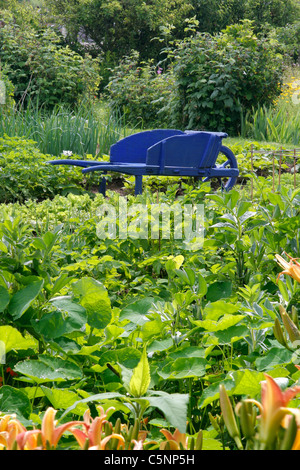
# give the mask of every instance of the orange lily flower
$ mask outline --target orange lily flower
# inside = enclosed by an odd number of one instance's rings
[[[114,408],[109,408],[105,413],[103,408],[99,406],[98,408],[100,411],[100,415],[95,418],[91,418],[89,409],[85,411],[84,416],[84,422],[79,424],[83,424],[85,429],[72,428],[70,430],[75,437],[81,448],[85,448],[88,441],[88,450],[104,450],[107,443],[110,439],[115,438],[119,440],[118,449],[120,445],[125,444],[124,438],[119,434],[114,433],[108,436],[102,436],[102,432],[103,426],[106,422],[107,412]]]
[[[300,393],[300,386],[295,386],[283,391],[272,377],[267,374],[264,374],[266,379],[262,384],[261,403],[251,399],[245,400],[256,404],[261,413],[260,420],[261,418],[260,427],[260,436],[261,450],[271,450],[275,440],[279,428],[283,421],[284,417],[288,414],[293,414],[297,416],[299,414],[299,410],[295,408],[287,408],[288,403],[298,394]]]
[[[41,432],[43,447],[46,448],[50,447],[55,449],[59,441],[63,434],[66,430],[70,430],[76,425],[83,424],[79,421],[74,421],[68,422],[56,427],[56,423],[57,423],[54,419],[57,411],[50,407],[49,407],[45,413],[42,421]]]
[[[19,433],[26,431],[25,427],[16,419],[16,415],[6,415],[0,418],[0,449],[12,450],[15,443],[17,437]]]
[[[144,444],[143,440],[138,440],[140,441],[134,440],[131,442],[135,445],[134,446],[132,450],[143,450],[144,446]]]
[[[177,428],[173,434],[169,431],[163,428],[160,432],[166,437],[167,441],[162,443],[160,447],[163,450],[168,443],[170,447],[170,450],[180,450],[180,443],[184,449],[188,449],[188,438],[187,438],[185,433],[181,433]]]
[[[17,435],[16,439],[17,447],[20,450],[43,450],[43,448],[41,444],[41,431],[37,429],[29,431],[26,431],[21,433]]]
[[[278,264],[285,270],[278,274],[277,281],[282,274],[287,274],[298,282],[300,283],[300,263],[297,262],[296,259],[287,254],[287,255],[290,259],[289,263],[283,258],[280,255],[276,254],[275,256]]]

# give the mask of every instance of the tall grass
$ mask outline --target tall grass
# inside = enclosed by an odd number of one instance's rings
[[[259,107],[246,115],[243,121],[241,136],[254,139],[258,141],[275,142],[294,145],[299,145],[300,139],[300,108],[297,112],[289,113],[287,109],[283,106],[278,109],[264,107]]]
[[[100,121],[98,115],[92,107],[83,106],[75,111],[62,107],[56,107],[51,111],[47,111],[37,105],[30,104],[26,109],[13,108],[9,114],[4,116],[0,121],[0,135],[16,136],[29,138],[37,142],[39,149],[45,154],[56,156],[60,155],[64,151],[71,151],[76,154],[83,156],[89,154],[95,156],[98,154],[108,153],[110,146],[122,137],[129,133],[124,124],[124,120],[122,116],[118,116],[114,113],[106,114]]]
[[[263,140],[269,142],[275,142],[299,146],[300,136],[300,72],[299,67],[294,67],[290,69],[287,69],[281,94],[274,103],[272,107],[259,107],[246,114],[246,116],[242,116],[242,129],[241,133],[243,137],[252,138],[259,141]]]

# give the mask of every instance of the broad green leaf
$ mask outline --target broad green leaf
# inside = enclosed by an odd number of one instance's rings
[[[157,372],[162,378],[171,380],[174,379],[182,379],[192,377],[201,377],[205,375],[206,371],[206,361],[204,358],[196,357],[190,358],[178,358],[174,361],[168,363],[161,371],[159,369]]]
[[[19,419],[23,422],[23,418],[29,418],[31,410],[31,405],[28,397],[23,391],[16,388],[9,386],[5,385],[0,388],[0,408],[1,412],[8,414],[15,413]]]
[[[61,273],[59,277],[55,281],[51,290],[51,295],[53,296],[57,293],[64,287],[73,279],[70,277],[65,273]]]
[[[219,300],[214,302],[209,303],[205,306],[203,316],[205,319],[209,319],[217,321],[222,315],[229,314],[233,314],[239,311],[240,308],[238,304],[234,304],[223,300]]]
[[[247,370],[232,371],[228,373],[226,377],[219,381],[209,386],[204,390],[200,400],[199,406],[203,408],[214,401],[219,399],[219,387],[220,383],[224,384],[228,396],[233,395],[238,395],[245,396],[251,398],[257,398],[261,391],[261,383],[265,378],[263,373],[256,371],[245,369]]]
[[[108,363],[115,363],[115,364],[119,363],[124,364],[128,367],[135,368],[138,363],[141,357],[141,353],[138,349],[131,347],[124,347],[126,348],[115,349],[109,350],[99,354],[100,358],[99,363],[101,365]]]
[[[173,341],[171,337],[168,338],[160,340],[154,340],[147,348],[148,353],[155,352],[164,351],[172,347],[173,345]]]
[[[48,339],[48,340],[57,338],[65,334],[66,330],[66,326],[64,318],[60,312],[53,312],[44,315],[39,321],[32,322],[34,328],[36,332]]]
[[[207,284],[203,276],[199,273],[197,277],[198,277],[198,282],[197,295],[201,296],[199,297],[204,297],[206,294],[208,289]]]
[[[147,356],[146,348],[144,348],[140,361],[137,366],[134,370],[130,381],[129,388],[130,393],[135,397],[140,397],[146,394],[151,381],[149,364]]]
[[[60,299],[52,302],[54,306],[61,310],[61,312],[53,312],[46,314],[37,322],[33,324],[35,330],[46,338],[50,339],[54,339],[66,334],[73,333],[71,332],[81,330],[87,321],[87,317],[85,309],[80,305],[73,302],[69,299]]]
[[[106,392],[98,394],[92,395],[88,397],[77,401],[67,408],[64,413],[60,416],[60,420],[61,420],[78,406],[78,405],[86,403],[96,402],[100,402],[100,403],[104,400],[114,399],[115,398],[119,398],[124,400],[126,397],[118,392],[109,392],[105,393]]]
[[[178,347],[175,351],[170,353],[169,356],[170,357],[175,360],[175,359],[180,358],[185,358],[200,357],[204,358],[205,353],[203,347],[189,346],[183,345],[185,346]]]
[[[278,282],[278,286],[283,298],[286,302],[289,302],[290,300],[290,296],[287,290],[286,286],[283,281],[282,282],[279,278]]]
[[[245,318],[245,316],[243,315],[235,315],[227,314],[229,315],[224,315],[222,318],[217,321],[211,320],[210,319],[193,321],[194,324],[201,327],[205,330],[209,332],[215,332],[225,330],[235,325]]]
[[[128,368],[121,364],[118,364],[120,368],[121,372],[121,374],[122,384],[129,394],[130,392],[130,382],[133,374],[133,370]]]
[[[199,402],[199,408],[203,408],[212,403],[216,400],[219,399],[219,387],[220,383],[219,381],[210,385],[204,389],[200,399]],[[234,381],[232,377],[229,377],[222,379],[222,384],[225,386],[227,394],[234,388]]]
[[[3,312],[9,303],[10,299],[9,293],[7,289],[5,287],[1,286],[0,287],[0,313]]]
[[[239,205],[239,206],[237,210],[237,218],[241,217],[244,214],[251,208],[253,204],[250,202],[246,201],[242,201]]]
[[[223,445],[219,440],[211,438],[207,438],[203,437],[202,451],[203,450],[223,450]]]
[[[102,329],[106,327],[110,322],[112,317],[110,300],[105,286],[100,282],[91,278],[84,277],[72,285],[74,295],[78,298],[81,305],[86,311],[88,319],[88,324],[92,327]]]
[[[208,301],[213,302],[217,301],[223,298],[227,298],[231,296],[232,290],[232,283],[229,281],[218,281],[214,283],[209,285],[207,292],[206,297]]]
[[[145,298],[138,301],[132,303],[125,307],[120,313],[119,320],[122,321],[125,319],[129,320],[133,323],[140,325],[144,324],[148,320],[145,316],[153,305],[154,299],[152,298]]]
[[[14,369],[17,372],[25,376],[33,382],[39,384],[49,382],[58,382],[66,380],[76,380],[82,378],[82,372],[80,368],[73,363],[55,357],[40,355],[38,360],[27,360],[17,363]]]
[[[165,417],[170,423],[173,427],[178,428],[180,432],[185,433],[186,431],[187,414],[187,410],[189,399],[189,394],[169,394],[165,392],[161,391],[156,391],[144,398],[149,402],[150,406],[156,407],[162,411]]]
[[[38,345],[38,342],[32,337],[28,335],[24,337],[22,335],[17,329],[11,326],[8,325],[4,326],[0,326],[0,341],[4,344],[5,348],[5,354],[12,350],[25,350],[31,348],[35,349]]]
[[[141,336],[144,342],[146,342],[150,339],[159,336],[161,336],[164,329],[164,325],[161,319],[160,318],[156,318],[155,320],[145,322],[143,326],[141,328]]]
[[[65,410],[74,404],[74,403],[79,401],[78,395],[74,392],[70,390],[61,389],[55,388],[49,388],[41,385],[41,388],[47,398],[50,402],[54,409]],[[87,409],[88,409],[88,405],[81,403],[74,408],[73,413],[82,416]]]
[[[8,250],[5,244],[1,241],[0,242],[0,251],[5,252],[3,253],[7,253],[8,251]]]
[[[40,280],[32,283],[20,290],[15,293],[12,297],[8,306],[8,310],[15,320],[19,319],[26,311],[39,294],[42,288],[44,281]]]
[[[234,378],[235,386],[233,390],[231,390],[231,394],[242,395],[248,396],[254,398],[260,395],[261,389],[261,383],[265,378],[263,374],[259,372],[246,369],[246,370],[235,371],[231,374]]]
[[[274,366],[281,364],[287,364],[291,362],[293,357],[294,352],[283,348],[274,347],[269,350],[265,356],[256,359],[256,365],[258,369],[262,371],[266,371],[274,368]]]
[[[221,330],[217,332],[216,331],[214,335],[218,340],[218,344],[230,344],[234,343],[234,342],[246,337],[249,335],[249,328],[245,325],[241,324],[243,325],[235,325],[225,330]]]

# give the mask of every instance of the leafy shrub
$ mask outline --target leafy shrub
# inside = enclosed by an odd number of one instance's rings
[[[269,104],[279,95],[281,88],[281,79],[283,71],[282,56],[273,51],[274,39],[268,38],[259,38],[254,35],[251,21],[245,21],[241,24],[228,27],[223,32],[216,35],[198,33],[177,42],[165,50],[168,55],[168,63],[172,64],[166,73],[158,75],[156,66],[149,62],[138,66],[138,54],[134,52],[131,56],[125,58],[113,72],[109,88],[112,103],[126,110],[129,121],[135,122],[140,118],[147,127],[157,126],[182,128],[226,131],[236,133],[240,131],[241,123],[241,115],[254,106]],[[188,28],[193,29],[193,24]]]
[[[3,117],[11,112],[12,107],[14,103],[14,87],[12,83],[9,79],[7,75],[7,71],[4,69],[0,70],[0,117]]]
[[[61,103],[73,105],[87,98],[93,97],[97,90],[100,80],[98,69],[98,59],[93,59],[88,55],[84,58],[69,48],[61,45],[59,36],[49,28],[41,31],[30,29],[24,31],[17,25],[8,22],[0,31],[0,60],[8,66],[8,77],[15,86],[15,99],[23,102],[25,98],[37,99],[48,107],[52,107],[56,104]]]
[[[75,189],[79,190],[79,183],[82,182],[82,175],[80,171],[72,168],[61,166],[58,172],[56,167],[45,164],[51,157],[40,152],[34,141],[20,138],[11,138],[5,135],[0,141],[0,202],[23,202],[27,199],[44,199],[53,196],[58,193],[63,193],[69,190]]]
[[[272,42],[267,38],[258,38],[253,33],[251,22],[245,21],[241,24],[228,27],[221,33],[214,36],[207,34],[198,34],[177,43],[176,47],[169,52],[169,57],[173,59],[173,68],[175,80],[173,91],[174,95],[166,105],[164,110],[171,118],[171,124],[177,127],[194,129],[223,130],[236,133],[240,130],[241,113],[258,104],[269,104],[280,93],[282,72],[282,57],[272,51]]]
[[[131,55],[125,57],[120,63],[112,72],[111,80],[108,85],[109,96],[113,107],[120,110],[125,114],[127,121],[134,125],[142,123],[145,127],[166,127],[167,122],[164,115],[159,113],[163,105],[166,101],[170,93],[173,86],[173,78],[171,74],[163,74],[161,68],[157,68],[151,61],[139,63],[139,53],[136,51],[132,51]]]

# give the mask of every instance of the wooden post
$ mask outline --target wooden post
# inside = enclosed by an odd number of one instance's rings
[[[251,144],[251,171],[252,175],[251,180],[251,199],[253,202],[253,144]]]
[[[296,149],[294,149],[294,189],[296,189]]]
[[[273,192],[275,192],[275,153],[273,150],[273,169],[272,173],[273,181]]]
[[[278,185],[280,185],[281,181],[281,171],[282,161],[282,157],[283,151],[281,146],[280,152],[279,165],[278,180]]]

